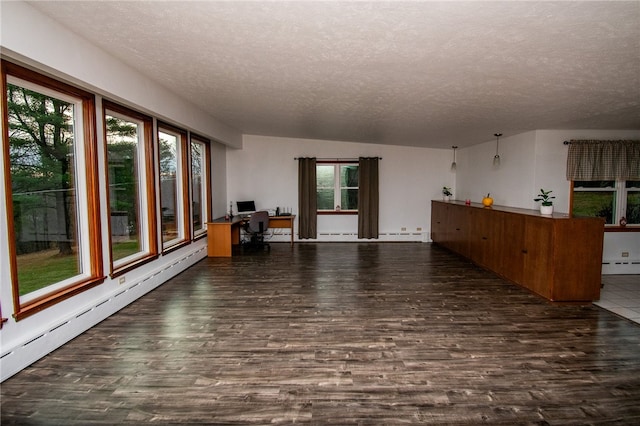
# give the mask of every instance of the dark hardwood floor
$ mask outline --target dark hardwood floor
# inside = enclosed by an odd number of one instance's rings
[[[206,259],[0,385],[2,424],[39,425],[154,424],[258,424],[281,423],[345,424],[640,424],[640,326],[594,306],[554,305],[438,247],[422,243],[342,243],[298,244],[292,249],[285,244],[272,244],[271,251],[225,259]]]

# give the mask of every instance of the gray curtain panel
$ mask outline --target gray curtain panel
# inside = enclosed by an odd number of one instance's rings
[[[301,239],[313,239],[317,238],[317,195],[316,190],[317,186],[316,177],[316,158],[298,158],[298,197],[299,201],[298,212],[298,237]]]
[[[359,157],[359,171],[358,212],[358,238],[377,239],[379,235],[378,223],[379,219],[379,161],[378,157]]]
[[[617,180],[640,180],[640,141],[624,140],[609,141],[599,140],[572,140],[570,142],[567,160],[567,180],[582,181]]]

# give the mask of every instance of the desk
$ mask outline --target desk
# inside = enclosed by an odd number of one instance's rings
[[[273,228],[290,229],[291,239],[291,244],[293,247],[294,241],[294,225],[295,215],[290,215],[286,216],[269,216],[269,228]]]
[[[207,223],[208,246],[207,253],[209,257],[231,257],[233,245],[240,245],[241,228],[246,221],[237,215],[232,220],[227,220],[223,217],[219,218]],[[269,228],[277,228],[290,229],[291,233],[291,244],[293,247],[294,241],[294,226],[295,214],[288,216],[278,216],[269,218]]]

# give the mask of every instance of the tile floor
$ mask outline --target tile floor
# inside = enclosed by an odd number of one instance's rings
[[[608,310],[618,315],[640,324],[640,275],[602,275],[602,282],[604,285],[601,289],[600,301],[593,302],[595,305]]]

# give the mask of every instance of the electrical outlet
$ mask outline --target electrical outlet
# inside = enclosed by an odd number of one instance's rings
[[[119,282],[120,285],[125,283],[126,281],[125,277],[123,276],[121,277],[120,277],[118,282]]]
[[[622,252],[621,256],[624,257],[629,257],[629,252]]]
[[[402,231],[406,231],[406,227],[402,227],[401,230]]]
[[[416,230],[417,231],[422,231],[422,228],[421,227],[417,227]]]

